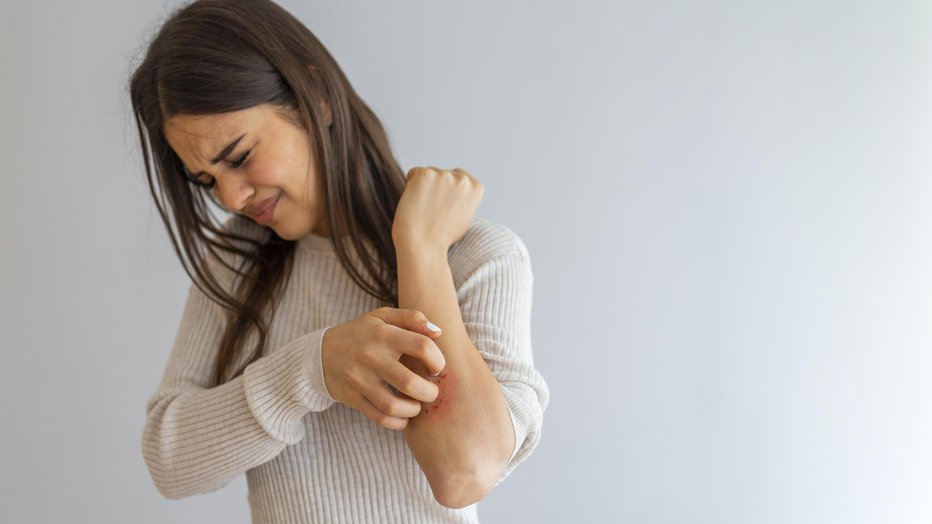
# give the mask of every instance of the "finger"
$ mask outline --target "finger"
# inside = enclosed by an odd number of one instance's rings
[[[423,176],[434,173],[439,173],[444,170],[434,166],[416,166],[418,167],[411,168],[406,175],[406,179],[410,179],[414,175]]]
[[[372,388],[365,392],[365,396],[369,402],[381,412],[391,417],[406,418],[417,416],[421,408],[421,403],[414,399],[405,399],[394,395],[385,383],[380,383],[379,385]]]
[[[397,430],[401,430],[405,428],[408,422],[408,418],[390,416],[381,411],[372,404],[369,400],[362,396],[360,396],[354,406],[368,418],[374,422],[388,429]]]
[[[466,170],[462,168],[457,167],[452,170],[452,173],[464,176],[468,180],[470,181],[472,185],[477,186],[480,191],[482,190],[482,185],[476,177]]]
[[[420,376],[406,367],[405,365],[399,362],[396,362],[385,368],[383,379],[402,394],[421,402],[431,402],[435,401],[439,393],[439,387],[434,383]]]
[[[427,337],[391,326],[390,329],[395,329],[395,336],[389,343],[392,349],[398,352],[399,356],[403,354],[414,358],[420,361],[426,368],[426,372],[434,376],[438,376],[445,368],[445,359],[441,351],[434,341]]]
[[[421,311],[410,309],[400,309],[387,307],[383,307],[370,312],[370,314],[388,324],[433,338],[439,337],[442,333],[442,329],[428,320],[427,316]]]
[[[431,374],[435,376],[445,368],[445,359],[442,353],[432,339],[440,336],[440,328],[427,321],[427,316],[418,310],[398,309],[385,307],[372,311],[373,315],[392,326],[410,332],[401,334],[404,338],[394,342],[393,347],[401,354],[407,354],[419,359],[427,366]],[[409,339],[413,335],[423,335],[419,337],[415,336],[413,341]],[[432,328],[437,328],[438,332],[434,332]]]

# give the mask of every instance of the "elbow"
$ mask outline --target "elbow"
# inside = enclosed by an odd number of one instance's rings
[[[172,481],[170,462],[156,443],[148,433],[148,426],[147,430],[144,434],[142,450],[143,458],[148,470],[150,477],[159,493],[165,498],[175,500],[183,497],[185,495],[179,492],[176,483]]]
[[[193,494],[177,489],[177,487],[158,480],[153,477],[155,481],[155,485],[158,491],[164,498],[172,500],[178,500],[189,496]]]
[[[177,500],[200,494],[206,494],[221,488],[226,484],[226,480],[222,480],[217,483],[212,483],[198,482],[196,478],[194,479],[185,478],[182,474],[173,472],[171,470],[159,469],[150,464],[149,467],[150,475],[157,490],[164,498],[172,500]]]
[[[443,506],[450,509],[460,509],[476,503],[483,499],[491,491],[491,486],[481,482],[475,478],[467,478],[454,481],[446,482],[442,485],[437,487],[432,486],[435,499]]]
[[[220,489],[231,481],[233,476],[209,474],[210,469],[192,463],[188,460],[181,461],[176,455],[156,446],[143,446],[143,456],[151,478],[158,492],[167,499],[174,500],[186,498],[194,495],[210,493]]]
[[[190,481],[185,479],[185,475],[176,467],[174,458],[170,452],[164,448],[159,439],[153,438],[148,432],[144,440],[142,450],[143,458],[155,487],[162,496],[168,499],[177,500],[199,493],[197,486]],[[191,474],[186,476],[190,478]]]
[[[158,465],[147,460],[148,467],[150,475],[157,490],[165,499],[177,500],[201,494],[211,493],[224,487],[232,478],[226,477],[219,477],[212,479],[206,479],[196,475],[192,476],[191,471],[177,471],[165,462]]]
[[[454,475],[450,474],[442,476],[438,479],[429,483],[435,498],[442,506],[451,509],[460,509],[476,503],[485,498],[491,491],[497,480],[502,468],[489,468],[483,473],[458,474]]]
[[[487,496],[498,482],[511,457],[511,448],[506,451],[503,446],[500,453],[492,453],[488,448],[474,450],[470,457],[425,470],[428,482],[435,498],[439,504],[450,509],[460,509],[479,502]]]
[[[172,500],[177,500],[185,497],[189,495],[175,483],[171,480],[170,476],[160,472],[156,472],[150,464],[150,476],[157,490],[164,498]]]
[[[147,413],[147,419],[141,435],[141,453],[153,483],[160,494],[167,499],[176,500],[199,494],[203,494],[218,490],[230,481],[235,472],[226,473],[218,471],[219,467],[209,460],[205,460],[205,456],[201,451],[203,444],[192,441],[192,436],[176,431],[166,431],[166,427],[177,426],[176,415],[171,418],[167,417],[165,413],[172,401],[165,397],[158,403],[151,401]]]
[[[146,461],[152,481],[160,494],[167,499],[176,500],[184,498],[194,494],[194,492],[186,487],[183,483],[179,482],[171,472],[167,463],[153,460],[149,457],[146,457]]]

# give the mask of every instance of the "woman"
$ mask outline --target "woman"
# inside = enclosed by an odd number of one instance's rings
[[[531,267],[526,246],[510,229],[473,215],[482,198],[482,187],[467,171],[421,167],[402,174],[379,120],[357,95],[332,57],[307,28],[272,1],[197,1],[175,11],[156,34],[131,80],[131,96],[151,192],[182,264],[192,281],[180,326],[160,387],[149,401],[141,449],[154,482],[164,497],[175,498],[214,491],[245,471],[253,522],[478,522],[475,504],[532,452],[537,443],[549,394],[546,382],[534,368],[530,345]],[[211,215],[210,201],[231,214],[221,224]]]

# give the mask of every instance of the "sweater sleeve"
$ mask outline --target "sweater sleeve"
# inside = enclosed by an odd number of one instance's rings
[[[513,454],[495,485],[501,483],[514,469],[530,455],[540,440],[544,411],[549,401],[549,388],[544,378],[534,367],[531,345],[531,314],[533,275],[528,252],[521,239],[515,236],[512,251],[492,257],[480,264],[458,287],[459,302],[466,330],[500,385],[514,425],[515,443]]]
[[[245,471],[273,459],[288,445],[298,442],[304,437],[303,416],[312,411],[322,411],[334,403],[324,384],[320,352],[325,328],[301,336],[271,351],[248,366],[240,376],[216,387],[208,387],[224,328],[224,310],[191,283],[180,325],[160,386],[146,405],[147,416],[142,437],[142,453],[156,487],[163,496],[174,499],[218,490]]]

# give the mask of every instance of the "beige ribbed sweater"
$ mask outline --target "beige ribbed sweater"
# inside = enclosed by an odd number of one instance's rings
[[[381,303],[358,288],[342,267],[327,237],[311,235],[298,240],[293,270],[269,330],[266,355],[247,367],[240,377],[216,387],[208,387],[225,320],[224,311],[192,284],[160,387],[147,404],[147,417],[142,438],[142,453],[158,490],[169,499],[216,491],[245,471],[249,492],[248,498],[253,523],[478,523],[476,504],[453,511],[436,502],[424,475],[404,441],[402,432],[382,428],[354,409],[331,399],[323,379],[320,348],[325,329],[380,307]],[[531,350],[531,310],[533,277],[527,247],[511,229],[476,216],[467,234],[449,249],[448,256],[464,323],[471,338],[499,382],[513,420],[516,438],[514,453],[498,483],[530,455],[540,439],[543,413],[550,397],[545,379],[535,370]],[[223,228],[257,238],[268,231],[241,217],[231,217]],[[253,348],[254,332],[245,347]]]

